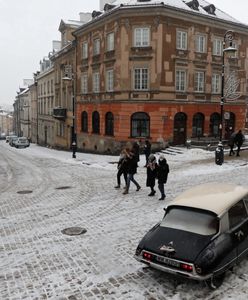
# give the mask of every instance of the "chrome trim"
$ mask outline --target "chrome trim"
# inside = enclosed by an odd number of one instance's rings
[[[159,257],[163,258],[165,257],[151,252],[150,251],[142,250],[139,256],[135,255],[134,256],[134,257],[137,261],[142,262],[149,265],[151,267],[159,270],[162,271],[176,275],[181,275],[181,276],[190,278],[195,280],[202,281],[206,280],[212,277],[214,273],[212,273],[205,275],[199,275],[196,271],[194,264],[166,257],[168,259],[175,262],[185,264],[192,266],[193,270],[192,272],[187,272],[180,269],[172,268],[160,264],[152,261],[145,260],[143,257],[143,253],[144,251],[149,254]]]

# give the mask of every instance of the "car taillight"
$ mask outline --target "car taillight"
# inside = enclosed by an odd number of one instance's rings
[[[145,252],[143,252],[143,258],[149,261],[151,261],[153,257],[152,254]]]
[[[192,265],[186,264],[180,264],[180,268],[184,270],[184,271],[191,272],[193,271],[193,269]]]

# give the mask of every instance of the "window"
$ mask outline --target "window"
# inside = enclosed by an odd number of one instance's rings
[[[137,90],[147,90],[148,88],[148,69],[146,68],[135,68],[134,71],[134,89]]]
[[[105,133],[106,135],[113,136],[114,134],[114,117],[112,113],[111,112],[107,112],[109,113],[106,113],[105,118]]]
[[[82,132],[88,132],[88,115],[86,111],[83,111],[81,115],[81,128]]]
[[[131,117],[131,137],[149,137],[150,135],[150,120],[149,115],[143,112],[136,112],[138,113],[134,113]]]
[[[137,47],[148,47],[150,44],[150,28],[146,27],[144,28],[135,28],[134,31],[134,46]]]
[[[177,35],[176,46],[177,49],[186,50],[187,48],[187,32],[183,31],[177,31]]]
[[[186,89],[186,71],[184,70],[176,70],[176,91],[184,92]]]
[[[93,72],[93,93],[99,93],[100,89],[100,76],[99,72],[95,72],[94,74]]]
[[[95,55],[99,55],[100,53],[100,39],[95,39],[93,42],[93,53],[94,57]]]
[[[107,70],[106,73],[106,91],[108,92],[112,92],[114,89],[114,81],[113,74],[113,70]]]
[[[198,92],[204,92],[205,79],[205,75],[204,72],[196,72],[195,75],[195,91]]]
[[[82,59],[87,59],[88,57],[88,43],[87,42],[83,42],[82,47]]]
[[[100,116],[98,112],[96,111],[95,110],[92,114],[92,132],[96,134],[99,134],[100,132]]]
[[[220,56],[222,56],[223,48],[223,41],[221,39],[217,38],[215,40],[214,38],[213,45],[213,55]]]
[[[218,219],[214,216],[216,215],[206,212],[181,208],[172,207],[168,211],[162,221],[160,225],[161,227],[172,228],[189,232],[195,233],[201,235],[208,236],[216,234],[219,230],[219,224]]]
[[[196,52],[205,53],[206,51],[206,37],[203,35],[197,35],[196,38]]]
[[[192,137],[199,137],[203,136],[204,128],[204,115],[201,113],[196,113],[196,115],[195,113],[193,117],[192,132]]]
[[[230,209],[228,213],[229,219],[229,224],[230,228],[232,228],[236,226],[241,223],[241,222],[247,218],[247,213],[246,208],[243,201],[241,200]]]
[[[221,90],[221,75],[219,74],[213,74],[212,77],[212,93],[215,94],[220,94]]]
[[[87,94],[88,92],[88,75],[89,74],[85,73],[83,75],[82,73],[81,82],[81,90],[82,94]]]
[[[107,34],[107,49],[105,50],[110,51],[114,50],[114,33],[111,33]]]

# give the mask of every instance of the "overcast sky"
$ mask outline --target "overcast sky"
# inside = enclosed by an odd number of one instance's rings
[[[1,53],[0,58],[0,65],[2,69],[0,73],[0,81],[1,85],[0,96],[0,106],[6,104],[12,105],[19,87],[23,87],[23,79],[33,78],[33,73],[39,70],[39,61],[52,50],[52,40],[60,40],[60,35],[58,29],[61,19],[70,19],[79,20],[79,12],[91,12],[99,9],[99,0],[0,0],[0,49]],[[248,24],[248,0],[211,0],[210,3],[241,21]]]

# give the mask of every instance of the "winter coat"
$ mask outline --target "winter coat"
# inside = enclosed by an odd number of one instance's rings
[[[151,151],[151,145],[149,141],[145,143],[144,148],[144,154],[148,157],[150,155]]]
[[[236,134],[234,131],[231,135],[229,140],[228,143],[229,146],[234,146],[234,142],[236,135]]]
[[[134,154],[134,155],[136,162],[139,162],[140,160],[140,148],[138,143],[136,142],[133,144],[132,151]]]
[[[126,166],[126,170],[128,174],[136,174],[137,172],[137,161],[135,155],[131,154],[130,156],[127,156],[125,162]]]
[[[147,168],[147,175],[146,186],[149,187],[154,187],[155,185],[155,180],[157,176],[157,170],[158,166],[156,162],[154,163],[148,163]]]
[[[118,170],[121,170],[126,173],[127,169],[127,165],[126,156],[122,155],[121,154],[119,161],[118,160],[118,164],[117,166]]]
[[[161,183],[166,183],[167,181],[169,170],[169,165],[167,163],[166,159],[162,159],[164,160],[159,160],[159,162],[157,170],[157,175],[159,185]]]
[[[243,136],[242,132],[238,132],[235,137],[234,140],[235,144],[238,146],[242,146],[243,143],[245,138],[244,139],[244,134]]]

